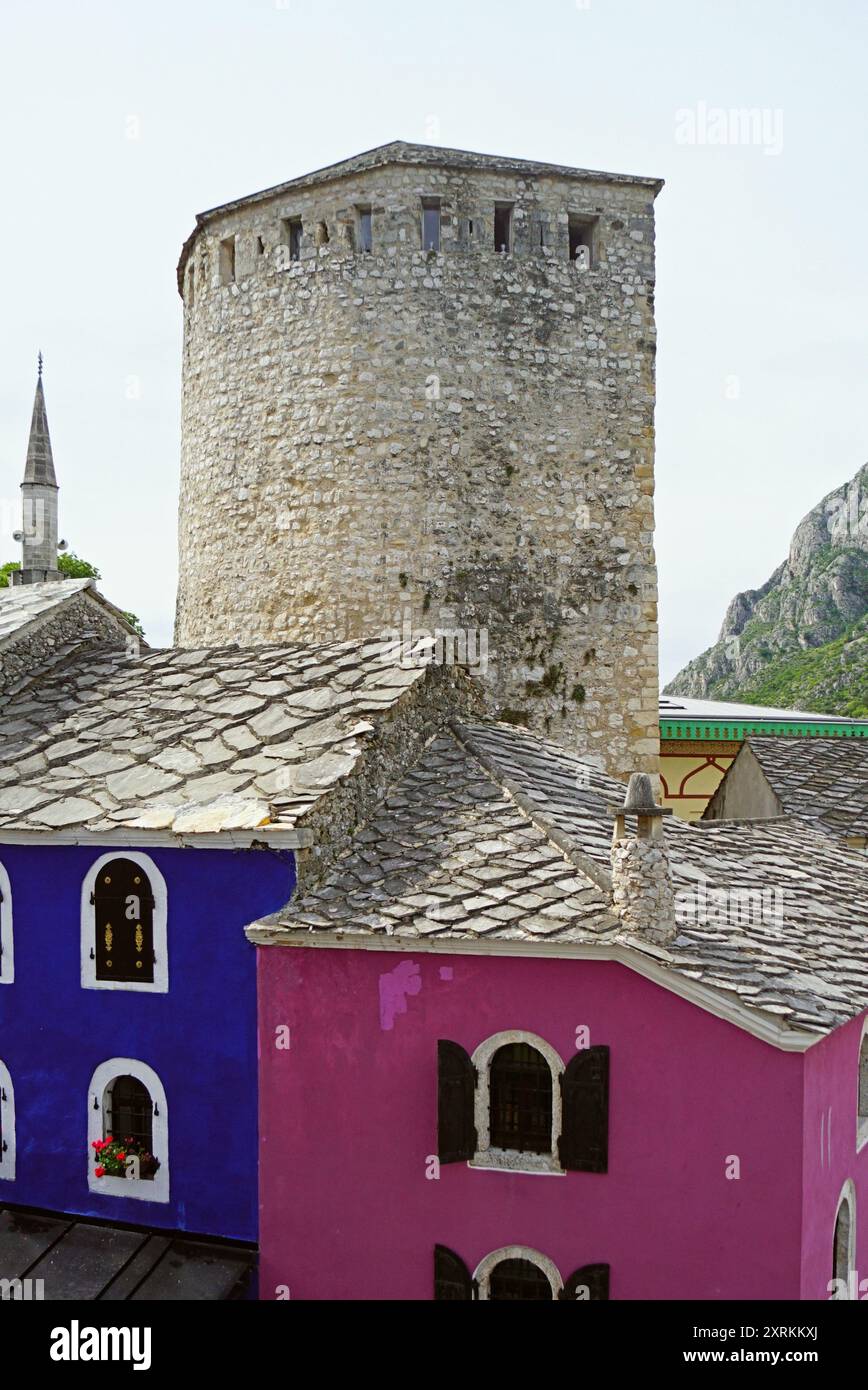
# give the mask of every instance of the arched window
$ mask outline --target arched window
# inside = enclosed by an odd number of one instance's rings
[[[840,1197],[836,1215],[833,1237],[832,1274],[833,1282],[830,1286],[833,1299],[840,1301],[849,1299],[854,1296],[851,1286],[851,1274],[855,1266],[855,1192],[852,1182],[848,1180],[845,1184]]]
[[[10,1074],[6,1066],[0,1061],[0,1180],[13,1180],[15,1176],[16,1148],[14,1091]]]
[[[857,1140],[857,1148],[861,1149],[868,1141],[868,1019],[866,1019],[861,1039],[858,1066]]]
[[[106,855],[97,860],[84,880],[82,891],[82,946],[81,979],[84,988],[139,990],[166,993],[168,985],[167,934],[166,930],[167,900],[165,880],[147,855],[129,851],[122,856]]]
[[[472,1058],[478,1079],[475,1096],[475,1121],[479,1144],[472,1160],[475,1165],[533,1171],[562,1172],[557,1150],[562,1114],[560,1078],[564,1068],[560,1055],[542,1039],[531,1033],[512,1031],[492,1036],[477,1048]]]
[[[490,1064],[490,1142],[492,1146],[507,1150],[535,1153],[550,1153],[552,1149],[552,1073],[548,1063],[538,1050],[526,1043],[510,1043],[497,1050]]]
[[[14,965],[11,886],[8,873],[0,863],[0,983],[14,983]]]
[[[471,1057],[460,1043],[444,1039],[438,1040],[438,1155],[441,1163],[468,1161],[472,1166],[563,1175],[567,1171],[605,1173],[608,1163],[609,1047],[602,1045],[577,1050],[566,1066],[555,1049],[537,1035],[513,1030],[495,1035],[482,1042]]]
[[[485,1257],[472,1275],[461,1256],[448,1247],[437,1244],[434,1250],[434,1299],[438,1301],[476,1300],[493,1301],[604,1301],[609,1299],[610,1269],[607,1264],[587,1265],[577,1268],[564,1283],[556,1265],[538,1251],[522,1246],[504,1247]]]
[[[493,1252],[482,1260],[473,1275],[473,1284],[479,1299],[485,1301],[517,1300],[526,1301],[556,1301],[564,1287],[557,1265],[537,1250],[520,1246],[509,1246]]]
[[[116,1058],[102,1064],[95,1072],[89,1089],[88,1134],[88,1184],[91,1191],[105,1195],[137,1198],[150,1201],[169,1201],[168,1115],[165,1091],[156,1073],[145,1064],[132,1059]]]

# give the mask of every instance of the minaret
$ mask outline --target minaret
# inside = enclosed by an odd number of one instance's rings
[[[22,492],[22,530],[14,534],[14,538],[22,543],[22,562],[20,571],[12,573],[13,584],[27,584],[63,579],[57,563],[58,546],[58,488],[54,467],[42,379],[43,361],[41,351],[38,357],[38,373]]]

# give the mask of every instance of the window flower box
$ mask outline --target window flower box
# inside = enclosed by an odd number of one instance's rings
[[[94,1175],[98,1178],[111,1177],[133,1179],[152,1180],[160,1166],[160,1161],[139,1142],[129,1135],[125,1140],[116,1140],[108,1134],[105,1139],[92,1141],[95,1161]]]

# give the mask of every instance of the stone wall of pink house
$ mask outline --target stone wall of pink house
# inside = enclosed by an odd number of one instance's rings
[[[584,1263],[609,1262],[612,1299],[798,1299],[800,1286],[803,1057],[774,1049],[615,963],[335,949],[269,947],[258,950],[260,1004],[261,1298],[429,1300],[432,1295],[434,1245],[454,1248],[472,1271],[485,1255],[510,1243],[531,1246],[554,1260],[564,1278]],[[427,1178],[436,1149],[437,1039],[452,1038],[470,1052],[495,1032],[518,1029],[538,1034],[568,1060],[581,1027],[590,1029],[590,1042],[611,1048],[609,1172],[541,1175],[471,1169],[464,1163],[443,1166],[438,1180]],[[726,1177],[733,1156],[740,1162],[740,1179]]]
[[[802,1298],[811,1300],[828,1299],[833,1266],[833,1237],[840,1196],[848,1179],[855,1189],[856,1260],[857,1283],[865,1283],[858,1298],[868,1298],[868,1144],[857,1153],[857,1130],[859,1053],[865,1018],[865,1013],[809,1050],[805,1059],[805,1069]]]

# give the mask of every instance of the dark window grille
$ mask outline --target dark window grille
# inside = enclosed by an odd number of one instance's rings
[[[494,1301],[518,1300],[525,1301],[553,1301],[552,1289],[548,1279],[542,1270],[536,1265],[529,1261],[521,1259],[511,1259],[500,1262],[491,1272],[489,1283],[489,1300]]]
[[[125,1140],[134,1139],[150,1154],[153,1146],[153,1103],[147,1088],[136,1078],[126,1075],[116,1078],[112,1084],[105,1116],[105,1134],[111,1133],[114,1139]]]
[[[500,1048],[493,1057],[490,1068],[490,1144],[494,1147],[525,1152],[550,1153],[552,1146],[552,1077],[548,1063],[536,1049],[524,1043],[513,1043]]]

